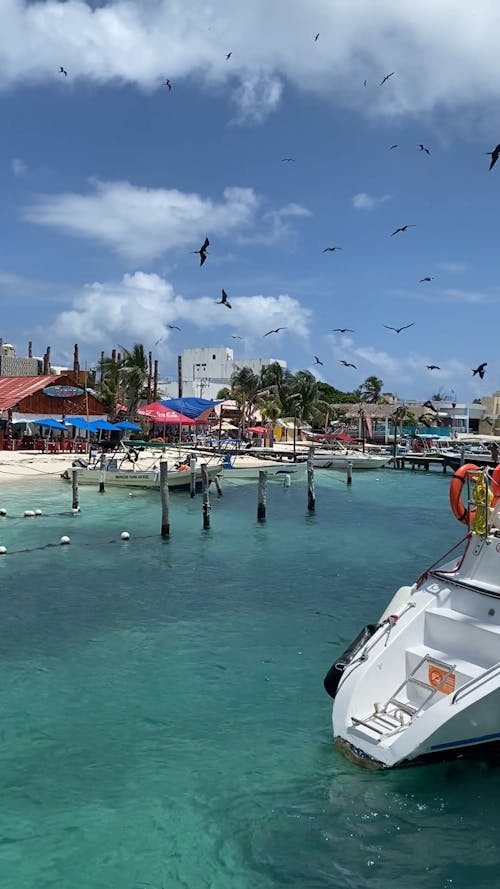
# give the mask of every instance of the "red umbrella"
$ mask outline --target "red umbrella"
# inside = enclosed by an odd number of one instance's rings
[[[166,425],[195,425],[195,420],[171,409],[166,408],[157,402],[141,407],[137,412],[139,415],[144,416],[153,421],[159,423]]]
[[[263,434],[267,432],[267,428],[260,426],[255,426],[253,427],[248,427],[246,431],[252,433],[259,434]]]

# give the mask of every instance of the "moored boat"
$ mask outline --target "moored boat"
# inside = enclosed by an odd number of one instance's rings
[[[65,469],[61,476],[65,480],[72,480],[72,469],[76,466],[78,470],[78,484],[98,486],[102,479],[106,486],[126,488],[137,488],[159,490],[160,484],[160,473],[159,460],[147,466],[140,465],[136,457],[137,452],[132,449],[119,459],[115,455],[89,464],[83,459],[74,460],[71,467]],[[168,488],[185,488],[191,485],[191,468],[188,457],[169,466],[168,473]],[[222,464],[219,460],[208,464],[207,469],[209,482],[222,474]],[[196,485],[201,484],[202,476],[201,463],[197,460],[195,470]]]
[[[335,744],[344,754],[361,765],[374,768],[389,768],[439,759],[462,757],[467,754],[498,752],[500,744],[500,466],[493,473],[468,463],[460,469],[451,481],[450,502],[455,516],[468,527],[466,536],[413,583],[398,590],[377,622],[366,626],[332,666],[324,680],[325,689],[334,699],[332,718]],[[475,486],[464,505],[461,492],[472,480]]]
[[[313,461],[315,468],[328,469],[346,471],[350,463],[353,470],[362,470],[381,469],[390,459],[390,455],[386,454],[378,455],[371,453],[359,451],[353,449],[331,450],[321,450],[317,449],[314,454]]]

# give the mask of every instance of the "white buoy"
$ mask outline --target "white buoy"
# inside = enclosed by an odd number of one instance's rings
[[[0,508],[0,516],[6,516],[7,514],[7,510],[4,508]]]
[[[286,473],[284,476],[284,480],[283,485],[286,489],[287,488],[291,486],[291,478],[290,473]]]
[[[70,544],[70,540],[69,536],[62,536],[60,539],[60,543],[61,545],[65,545]]]
[[[125,541],[130,539],[130,535],[129,532],[125,531],[121,533],[121,539]]]
[[[0,546],[0,555],[6,554],[7,550],[8,549],[4,546]]]
[[[25,510],[24,513],[24,517],[34,517],[35,515],[35,511],[33,510]]]
[[[74,516],[79,514],[80,512],[80,508],[79,506],[71,509],[72,513]]]
[[[35,512],[35,516],[41,516],[43,514],[41,509],[36,509]]]

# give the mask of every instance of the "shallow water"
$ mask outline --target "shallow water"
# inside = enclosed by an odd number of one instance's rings
[[[307,514],[305,484],[294,481],[288,490],[275,481],[268,486],[268,521],[258,525],[256,482],[225,482],[223,498],[212,497],[211,530],[203,533],[200,496],[192,502],[184,491],[171,493],[171,539],[161,541],[159,496],[152,492],[105,492],[80,488],[81,514],[71,516],[71,486],[54,479],[1,487],[0,502],[9,512],[0,522],[0,542],[9,552],[0,559],[1,621],[0,872],[3,885],[20,889],[167,889],[203,887],[241,889],[405,886],[459,889],[496,886],[500,772],[480,764],[436,765],[389,773],[363,772],[332,749],[330,701],[321,684],[331,663],[364,624],[377,618],[398,586],[411,581],[464,534],[448,509],[448,480],[440,474],[383,471],[355,475],[351,489],[339,473],[316,472],[317,510]],[[44,510],[40,518],[23,519],[24,508]],[[71,536],[71,546],[58,545],[62,534]],[[122,530],[130,531],[130,542],[120,541]]]

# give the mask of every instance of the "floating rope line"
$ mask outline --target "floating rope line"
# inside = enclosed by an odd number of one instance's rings
[[[38,546],[28,548],[13,550],[8,550],[1,555],[5,556],[20,554],[46,550],[45,549],[61,546],[61,542],[56,543],[51,542]],[[106,546],[126,542],[122,539],[112,539],[105,541],[91,541],[80,544],[84,547],[92,546],[93,548]],[[161,539],[158,534],[151,534],[147,535],[140,535],[132,537],[134,540]]]

